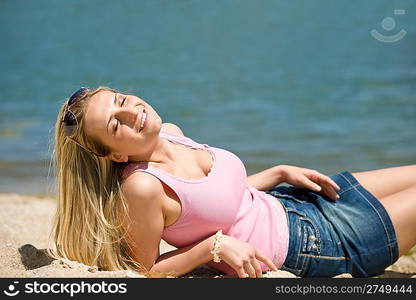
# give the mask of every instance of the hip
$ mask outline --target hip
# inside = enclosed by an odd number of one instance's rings
[[[381,273],[398,258],[398,247],[396,237],[392,223],[385,209],[377,199],[360,185],[350,172],[345,171],[329,176],[342,188],[339,192],[340,198],[335,202],[324,196],[306,189],[301,189],[291,186],[278,186],[266,192],[277,198],[283,206],[287,215],[289,234],[289,249],[285,260],[281,268],[302,277],[330,277],[343,273],[349,273],[356,277],[367,277]]]

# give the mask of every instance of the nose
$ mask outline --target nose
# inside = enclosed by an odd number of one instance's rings
[[[125,124],[131,127],[133,127],[135,123],[139,113],[140,109],[137,107],[119,107],[115,115],[116,118],[123,124]]]

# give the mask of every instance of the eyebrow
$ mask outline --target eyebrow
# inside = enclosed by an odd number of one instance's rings
[[[107,134],[109,134],[108,130],[109,132],[109,124],[111,120],[111,115],[110,117],[107,124],[106,128],[107,130]],[[117,97],[117,93],[115,93],[114,98],[113,105],[117,104],[116,103]]]

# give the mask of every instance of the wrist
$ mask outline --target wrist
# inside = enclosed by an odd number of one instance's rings
[[[215,234],[210,236],[204,241],[206,241],[205,246],[204,254],[203,255],[204,259],[204,263],[206,263],[212,261],[212,256],[211,251],[213,248]]]
[[[218,230],[211,238],[212,238],[210,245],[211,244],[210,252],[209,252],[211,256],[211,261],[218,263],[222,261],[220,254],[222,238],[223,238],[222,230]]]
[[[280,181],[283,182],[287,179],[286,165],[278,165],[276,166],[275,167],[275,175],[277,179],[278,177]]]

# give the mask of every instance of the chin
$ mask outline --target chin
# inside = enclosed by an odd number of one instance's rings
[[[154,131],[158,133],[158,135],[162,128],[162,121],[160,117],[159,117],[155,120],[154,121],[153,125],[154,127]]]
[[[159,133],[162,129],[164,127],[162,126],[163,124],[160,118],[157,122],[157,128]]]
[[[163,123],[161,118],[159,117],[158,117],[155,123],[156,123],[159,128],[163,127],[162,126],[162,122]]]

